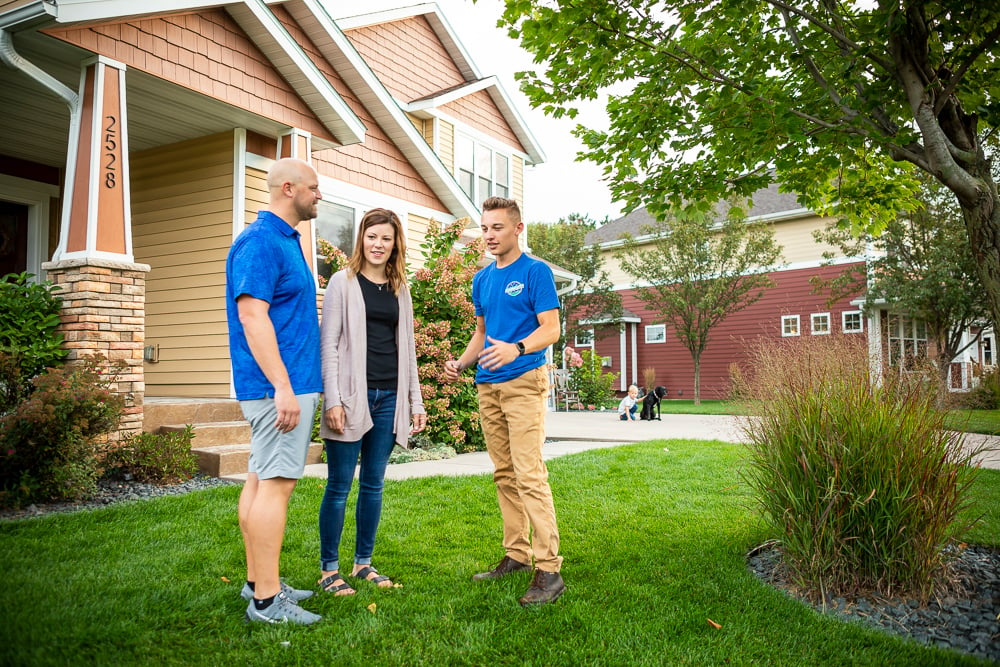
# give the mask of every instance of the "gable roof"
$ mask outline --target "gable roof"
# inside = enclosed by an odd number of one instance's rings
[[[338,16],[336,21],[338,26],[345,31],[422,16],[428,23],[454,63],[464,82],[412,99],[396,100],[405,111],[418,115],[483,90],[499,110],[524,150],[527,164],[541,164],[546,158],[542,149],[505,89],[496,76],[483,76],[462,44],[453,28],[442,13],[436,3],[425,3],[411,6],[351,16]]]
[[[796,193],[779,192],[779,184],[771,183],[768,187],[760,189],[751,196],[752,205],[747,213],[747,221],[773,221],[810,215],[812,211],[803,207],[799,202]],[[592,245],[596,244],[609,245],[620,241],[626,234],[634,238],[638,238],[649,235],[645,228],[655,225],[656,221],[645,207],[641,207],[588,233],[585,238],[585,244]],[[720,202],[715,205],[716,220],[723,221],[730,208],[729,202]]]

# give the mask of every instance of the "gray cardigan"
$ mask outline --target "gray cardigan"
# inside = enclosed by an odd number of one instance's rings
[[[323,303],[321,329],[322,374],[324,387],[323,415],[320,437],[337,441],[353,442],[360,439],[373,425],[368,406],[366,370],[367,351],[366,310],[359,281],[345,269],[334,274],[327,285]],[[399,316],[397,327],[398,368],[397,397],[394,421],[395,441],[402,447],[408,447],[411,414],[425,413],[418,376],[414,338],[414,326],[412,302],[407,286],[403,283],[398,294]],[[345,427],[342,433],[333,432],[324,421],[327,408],[343,404],[345,411]]]

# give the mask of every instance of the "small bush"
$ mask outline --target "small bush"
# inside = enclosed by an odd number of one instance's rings
[[[840,337],[762,344],[753,352],[739,394],[756,399],[745,427],[751,461],[745,475],[766,520],[779,537],[786,567],[796,583],[817,597],[875,591],[888,595],[903,593],[929,597],[945,567],[945,549],[969,527],[959,522],[960,513],[970,504],[969,491],[978,469],[970,465],[977,452],[963,447],[964,436],[949,435],[944,429],[944,414],[935,408],[936,386],[919,378],[893,374],[878,381],[871,375],[867,346]]]
[[[98,475],[98,437],[116,429],[124,408],[123,398],[110,390],[118,372],[104,373],[99,357],[90,357],[77,364],[47,370],[33,380],[34,390],[29,399],[18,404],[12,412],[0,417],[0,506],[17,507],[24,503],[47,500],[78,500],[94,495]]]
[[[174,483],[190,479],[197,471],[197,457],[191,450],[193,427],[187,424],[185,431],[158,434],[141,432],[127,434],[116,447],[107,453],[104,462],[106,474],[138,481],[159,484]]]
[[[66,357],[66,351],[62,347],[62,336],[56,330],[60,322],[61,299],[55,294],[60,288],[50,282],[32,283],[30,273],[4,275],[0,280],[0,352],[3,356],[0,366],[0,416],[9,413],[19,403],[26,399],[32,390],[30,380],[48,368],[62,364]]]
[[[968,392],[963,394],[955,394],[954,401],[959,408],[977,410],[994,410],[1000,408],[1000,373],[996,367],[983,372],[980,376],[978,385],[973,388]]]
[[[613,398],[612,387],[618,374],[603,372],[601,356],[588,349],[581,351],[582,363],[575,367],[571,365],[570,370],[569,387],[577,391],[581,402],[587,405],[592,409],[599,405],[610,404]]]

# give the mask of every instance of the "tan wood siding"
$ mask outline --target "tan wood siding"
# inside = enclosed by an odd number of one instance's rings
[[[431,221],[429,218],[410,213],[407,218],[407,228],[406,238],[407,252],[406,261],[408,270],[412,272],[424,266],[423,258],[420,247],[424,240]]]
[[[26,5],[34,0],[7,0],[5,1],[0,1],[0,12],[5,12],[21,6]]]
[[[522,209],[524,209],[524,160],[519,156],[513,156],[511,162],[511,197],[518,202]],[[526,210],[525,214],[531,219],[532,212]]]
[[[225,133],[144,151],[131,156],[133,244],[136,261],[152,266],[147,279],[146,306],[146,344],[159,346],[159,362],[145,364],[147,396],[173,396],[230,397],[230,376],[225,301],[225,260],[232,241],[233,134]]]
[[[438,134],[437,138],[438,148],[438,155],[450,173],[454,174],[455,170],[454,139],[455,133],[453,124],[442,120],[438,120]]]

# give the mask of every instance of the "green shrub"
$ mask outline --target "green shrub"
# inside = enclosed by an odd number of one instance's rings
[[[995,410],[1000,408],[1000,373],[995,367],[984,371],[980,376],[978,385],[965,394],[955,394],[954,401],[962,409],[983,410]]]
[[[147,483],[174,483],[190,479],[198,470],[197,457],[191,450],[193,428],[189,423],[183,431],[158,434],[144,432],[127,434],[117,445],[106,454],[104,461],[104,467],[107,474]]]
[[[586,407],[592,405],[599,408],[612,403],[617,404],[613,399],[612,386],[617,377],[617,373],[604,373],[602,365],[602,357],[588,349],[580,352],[582,363],[578,366],[570,365],[569,387],[579,392],[580,403]]]
[[[50,282],[32,283],[30,273],[4,275],[0,280],[0,379],[0,415],[7,414],[19,403],[26,399],[32,390],[30,380],[48,368],[62,364],[66,357],[66,352],[62,347],[62,336],[55,331],[60,323],[61,299],[54,293],[60,289]]]
[[[903,592],[928,597],[945,568],[947,548],[967,529],[958,516],[970,504],[969,491],[978,469],[970,464],[977,452],[963,448],[963,437],[951,436],[943,429],[944,414],[935,408],[936,387],[920,379],[894,373],[878,381],[871,375],[866,344],[832,336],[791,342],[763,343],[754,351],[739,394],[756,399],[746,423],[750,461],[745,474],[765,518],[781,543],[784,564],[795,582],[815,595],[847,595],[864,590],[890,595]]]
[[[89,356],[80,363],[47,370],[33,380],[34,391],[28,399],[0,418],[0,506],[19,506],[24,503],[47,500],[74,500],[88,497],[95,492],[99,470],[98,457],[98,437],[116,429],[124,408],[123,398],[110,390],[117,377],[117,370],[109,373],[102,370],[102,359]]]

